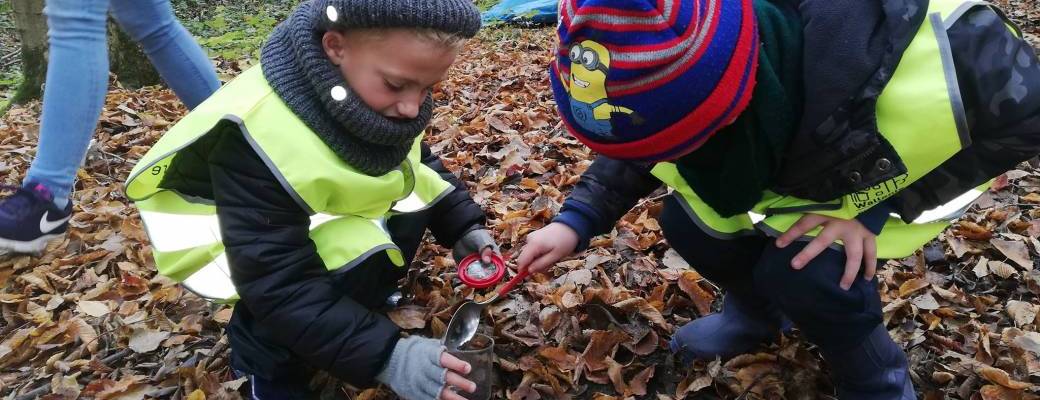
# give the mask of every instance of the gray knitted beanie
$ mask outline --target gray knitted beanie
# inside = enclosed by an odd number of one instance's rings
[[[325,20],[338,28],[350,29],[355,28],[395,28],[399,27],[416,28],[426,28],[459,35],[467,38],[475,36],[481,25],[479,11],[471,0],[327,0],[324,4]]]
[[[426,127],[432,115],[433,101],[428,95],[415,119],[387,118],[369,107],[353,92],[338,68],[328,58],[321,44],[321,36],[330,29],[341,30],[363,28],[426,28],[467,37],[473,37],[480,28],[480,13],[469,0],[310,0],[302,2],[284,23],[277,26],[262,48],[261,63],[266,80],[289,108],[321,138],[323,142],[347,163],[365,174],[378,176],[397,168],[405,159],[415,139]]]

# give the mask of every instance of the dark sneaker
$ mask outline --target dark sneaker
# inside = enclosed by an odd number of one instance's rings
[[[71,202],[63,210],[54,205],[52,195],[48,189],[41,184],[30,183],[23,187],[1,186],[6,190],[13,190],[14,194],[0,201],[0,249],[20,253],[39,253],[46,248],[47,242],[64,234],[67,230],[72,209]]]

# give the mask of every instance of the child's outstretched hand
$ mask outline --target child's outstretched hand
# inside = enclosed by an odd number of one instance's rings
[[[847,220],[814,214],[806,214],[796,223],[776,240],[776,246],[783,249],[795,240],[818,227],[824,227],[819,235],[791,260],[791,264],[794,269],[799,270],[803,268],[812,260],[837,240],[841,240],[845,248],[847,260],[844,273],[840,281],[840,286],[847,291],[860,271],[861,264],[864,266],[864,280],[872,280],[875,274],[877,265],[876,248],[876,236],[857,220]]]
[[[522,272],[527,271],[531,273],[542,272],[563,258],[574,252],[580,239],[578,235],[573,229],[562,223],[553,223],[528,235],[526,244],[523,248],[517,260],[518,270]]]

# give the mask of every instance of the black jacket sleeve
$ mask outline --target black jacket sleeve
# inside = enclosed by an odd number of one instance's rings
[[[287,192],[236,129],[230,129],[222,134],[209,159],[211,177],[220,225],[233,280],[241,299],[236,307],[246,307],[256,320],[255,326],[261,327],[257,337],[286,348],[305,362],[353,384],[368,386],[383,367],[398,339],[399,329],[387,317],[369,310],[338,291],[309,237],[309,217]]]
[[[455,188],[431,207],[431,221],[429,228],[438,244],[450,248],[465,234],[473,230],[485,227],[486,217],[482,208],[474,202],[465,184],[445,167],[439,156],[435,155],[427,145],[422,144],[422,162],[437,173]]]
[[[661,186],[662,182],[650,173],[655,164],[617,160],[599,155],[586,171],[565,202],[561,216],[558,221],[569,225],[577,231],[584,241],[592,236],[609,232],[619,219],[642,199]],[[579,213],[587,227],[581,228],[574,226],[572,221],[579,218],[568,218],[567,213]]]
[[[972,144],[903,192],[896,208],[904,219],[911,220],[924,211],[940,205],[1012,168],[1017,164],[1040,154],[1040,64],[1033,48],[1022,38],[1009,29],[1004,18],[988,6],[978,6],[968,12],[948,30],[952,53],[968,123]]]

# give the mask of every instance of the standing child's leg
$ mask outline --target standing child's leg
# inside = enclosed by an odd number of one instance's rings
[[[220,87],[220,82],[208,57],[193,37],[176,18],[171,7],[169,0],[112,0],[112,14],[123,30],[139,43],[168,86],[173,90],[189,109],[196,107]]]
[[[77,171],[83,160],[100,115],[108,85],[109,60],[107,51],[106,24],[109,0],[47,0],[45,10],[49,28],[49,58],[37,154],[24,181],[41,184],[52,193],[56,206],[65,208]]]
[[[683,326],[673,336],[670,349],[688,361],[695,359],[729,358],[751,350],[761,343],[777,337],[784,319],[776,306],[753,290],[752,270],[768,240],[765,236],[756,235],[727,238],[712,237],[699,228],[691,219],[674,196],[665,198],[665,207],[659,219],[663,231],[671,246],[702,275],[726,291],[722,312],[701,317]]]
[[[49,57],[38,146],[36,155],[23,182],[13,195],[0,201],[0,249],[26,253],[42,251],[50,240],[66,232],[72,208],[68,200],[78,168],[81,164],[98,121],[107,88],[108,62],[106,39],[106,22],[109,0],[48,0],[44,11],[48,19]]]
[[[795,243],[783,249],[778,249],[770,242],[755,270],[755,288],[773,301],[798,327],[810,341],[818,345],[829,364],[838,392],[838,397],[844,400],[869,399],[914,399],[915,395],[909,373],[908,361],[901,347],[895,344],[882,324],[881,303],[876,280],[856,279],[848,291],[841,289],[838,285],[845,268],[845,253],[832,249],[824,251],[801,270],[793,270],[790,265],[791,259],[805,246],[804,242]]]

